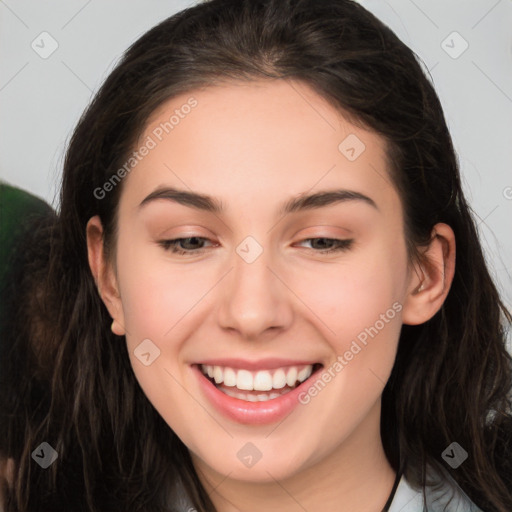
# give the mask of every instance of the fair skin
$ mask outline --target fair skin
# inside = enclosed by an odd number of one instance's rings
[[[392,370],[402,323],[421,324],[438,312],[449,290],[455,265],[455,240],[450,226],[436,224],[432,243],[424,251],[432,265],[411,264],[407,259],[400,199],[389,177],[382,137],[354,125],[303,83],[276,80],[265,82],[235,83],[198,90],[169,100],[151,117],[141,141],[193,95],[199,104],[139,162],[122,183],[115,262],[104,261],[101,219],[92,217],[87,226],[89,262],[101,296],[114,321],[113,332],[125,336],[134,373],[149,400],[190,451],[195,468],[218,511],[381,511],[396,477],[385,456],[379,430],[382,392]],[[374,337],[306,404],[298,405],[282,421],[264,424],[247,424],[226,416],[205,398],[191,365],[206,359],[236,357],[252,361],[274,357],[314,361],[324,366],[318,375],[332,366],[366,328],[373,326],[394,304],[399,306]],[[343,188],[364,195],[372,201],[353,199],[279,216],[278,208],[293,196]],[[221,200],[226,210],[220,213],[204,211],[161,198],[138,205],[160,185],[210,195]],[[144,339],[150,339],[160,350],[160,356],[149,366],[142,365],[133,352]],[[360,156],[351,162],[337,147],[350,134],[355,134],[366,146]],[[250,264],[235,251],[248,235],[254,238],[264,251]],[[326,254],[310,238],[353,239],[348,249]],[[183,242],[178,248],[191,251],[185,256],[166,251],[158,241],[196,236],[208,240]],[[236,454],[249,442],[257,447],[262,459],[248,468]]]

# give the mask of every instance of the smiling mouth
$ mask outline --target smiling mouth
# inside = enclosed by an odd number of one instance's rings
[[[218,390],[231,397],[251,402],[261,402],[275,399],[289,393],[307,380],[323,366],[319,362],[311,365],[290,366],[268,370],[253,371],[222,366],[200,364],[199,368],[203,374]]]

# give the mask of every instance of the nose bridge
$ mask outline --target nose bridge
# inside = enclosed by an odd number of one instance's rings
[[[283,327],[291,318],[290,306],[287,300],[286,288],[274,273],[278,264],[272,256],[273,251],[259,242],[254,236],[247,236],[236,248],[232,260],[233,269],[230,275],[227,288],[223,298],[219,321],[223,327],[236,329],[245,337],[257,337],[270,327]]]
[[[252,236],[248,236],[236,247],[235,251],[236,255],[233,259],[234,265],[234,273],[233,280],[237,288],[244,288],[248,285],[255,293],[258,286],[269,287],[269,275],[272,275],[269,269],[272,265],[271,251],[267,239],[265,242],[265,247]]]

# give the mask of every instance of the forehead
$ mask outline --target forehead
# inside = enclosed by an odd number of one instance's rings
[[[196,90],[174,97],[163,104],[152,114],[134,150],[148,147],[126,179],[124,195],[132,202],[140,201],[158,186],[167,185],[190,189],[229,200],[228,206],[237,202],[241,205],[252,199],[269,203],[275,199],[321,189],[341,187],[379,196],[379,202],[397,201],[389,176],[385,140],[376,133],[352,124],[344,115],[306,85],[298,81],[274,80],[270,81],[228,83]]]

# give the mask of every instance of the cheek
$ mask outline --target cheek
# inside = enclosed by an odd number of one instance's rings
[[[183,391],[185,377],[180,357],[182,342],[187,337],[185,333],[187,314],[204,293],[200,286],[186,286],[193,275],[179,272],[154,251],[142,246],[138,248],[125,245],[125,251],[118,260],[118,275],[120,284],[128,350],[131,364],[134,374],[146,397],[169,425],[181,432],[192,414],[200,415],[189,395]],[[142,354],[149,352],[150,364],[144,365]],[[139,348],[144,346],[144,352]],[[184,417],[183,411],[188,411]]]
[[[343,395],[346,407],[356,414],[362,411],[380,395],[393,367],[402,323],[401,317],[403,294],[407,265],[405,246],[400,240],[390,240],[382,238],[358,253],[357,258],[347,259],[347,263],[329,265],[303,282],[302,296],[308,297],[308,305],[322,322],[315,322],[321,327],[330,349],[332,358],[327,366],[325,379],[333,383],[328,385],[334,403]],[[324,386],[320,381],[316,390],[312,390],[313,395]]]
[[[377,243],[342,262],[317,267],[314,272],[304,270],[300,278],[295,278],[295,282],[300,283],[300,296],[305,297],[307,304],[315,315],[324,322],[331,339],[339,340],[342,349],[344,341],[357,337],[361,332],[377,323],[378,330],[383,330],[382,321],[386,325],[400,321],[398,313],[401,308],[401,304],[406,272],[406,262],[403,252],[399,248],[395,251],[386,250],[385,243]]]
[[[126,250],[118,260],[118,273],[120,284],[125,325],[127,331],[131,338],[148,338],[162,341],[170,337],[174,327],[201,298],[206,293],[197,272],[192,272],[192,267],[180,268],[165,259],[165,255],[160,250],[142,244],[138,247],[126,247]],[[121,237],[118,246],[123,246]]]

